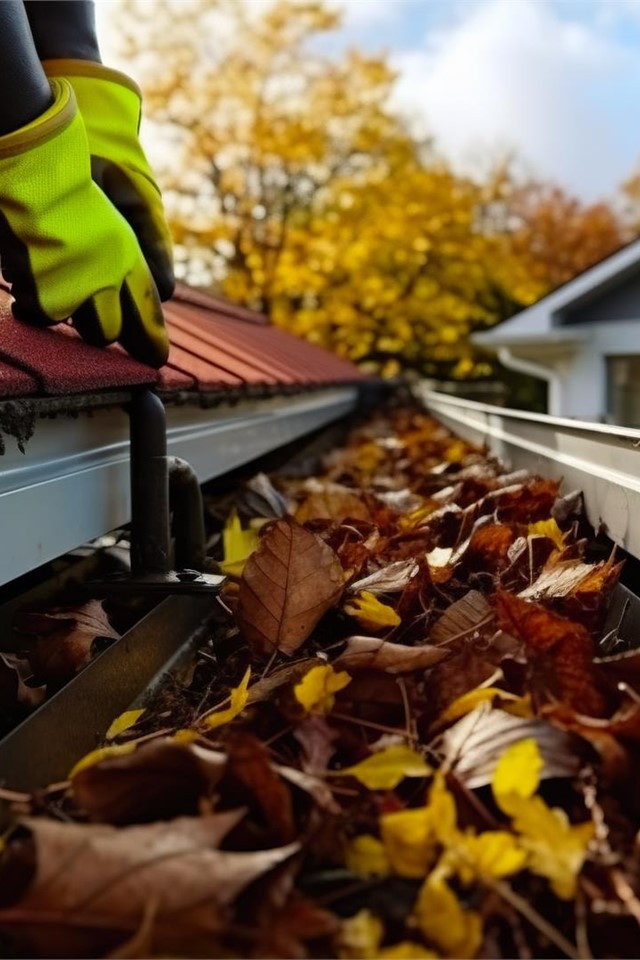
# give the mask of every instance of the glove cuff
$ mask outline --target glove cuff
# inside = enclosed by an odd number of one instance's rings
[[[35,148],[56,136],[72,122],[77,112],[76,98],[72,86],[67,80],[61,78],[49,80],[53,97],[53,103],[44,113],[28,124],[18,130],[0,137],[0,159],[12,157]]]
[[[57,59],[43,60],[42,65],[47,77],[63,77],[68,78],[81,77],[110,82],[127,88],[136,94],[141,99],[142,95],[140,88],[136,82],[125,74],[117,70],[107,67],[100,63],[85,60],[64,58],[66,59]]]

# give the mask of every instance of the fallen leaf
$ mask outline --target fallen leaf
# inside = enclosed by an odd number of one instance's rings
[[[227,795],[236,803],[258,812],[267,829],[269,840],[279,844],[289,843],[295,838],[296,832],[291,795],[272,764],[268,747],[252,733],[236,732],[227,740],[228,755],[224,779]]]
[[[481,703],[485,701],[491,703],[499,696],[505,700],[518,700],[516,696],[496,687],[479,687],[462,695],[454,700],[440,716],[437,721],[438,725],[442,723],[450,723],[469,713],[473,710]]]
[[[73,923],[74,928],[85,928],[97,934],[114,926],[135,931],[140,925],[148,902],[156,903],[155,949],[188,931],[215,933],[223,919],[222,908],[233,901],[238,894],[255,879],[296,853],[298,844],[267,850],[244,853],[217,850],[218,844],[243,816],[242,810],[193,818],[184,818],[147,825],[116,828],[108,826],[62,823],[42,818],[28,818],[20,822],[31,832],[36,854],[36,875],[19,902],[0,910],[0,928],[7,929],[13,923],[29,924],[30,934],[42,923],[48,929]]]
[[[432,771],[421,754],[411,748],[404,746],[391,746],[377,752],[355,765],[333,774],[343,776],[352,776],[370,790],[388,790],[393,789],[405,778],[420,778],[429,776]]]
[[[526,738],[533,738],[538,745],[544,764],[540,774],[542,779],[574,776],[579,772],[580,758],[576,746],[576,739],[543,719],[524,719],[493,708],[485,702],[457,722],[442,735],[440,748],[447,763],[458,778],[470,789],[476,789],[491,784],[500,757],[508,747]]]
[[[465,637],[473,637],[474,633],[484,627],[494,619],[495,613],[485,598],[479,591],[471,590],[463,597],[449,606],[445,612],[434,625],[428,635],[428,642],[435,646]]]
[[[363,520],[371,520],[371,513],[364,497],[352,488],[335,483],[330,483],[314,480],[307,482],[307,487],[311,486],[311,491],[298,507],[295,513],[295,517],[299,524],[303,524],[315,519],[326,518],[337,521],[342,521],[348,518]]]
[[[540,605],[501,591],[497,596],[497,611],[500,624],[509,633],[524,642],[528,662],[532,671],[532,694],[538,698],[550,695],[570,706],[594,717],[604,717],[608,711],[608,703],[601,686],[601,680],[593,663],[594,643],[584,627],[557,615]]]
[[[477,835],[469,831],[460,835],[455,845],[448,850],[444,859],[447,865],[451,862],[463,884],[469,885],[478,878],[501,879],[518,873],[526,867],[527,852],[520,846],[516,837],[511,833],[504,831],[485,831]]]
[[[436,869],[427,878],[420,889],[414,910],[415,919],[422,933],[447,957],[464,959],[475,957],[481,945],[483,932],[481,918],[479,914],[462,906],[452,889],[448,885],[440,872]]]
[[[94,644],[97,638],[120,639],[120,634],[111,627],[101,601],[92,600],[75,608],[48,613],[21,613],[16,619],[16,628],[21,632],[35,635],[37,639],[29,654],[29,659],[35,676],[49,685],[56,687],[64,683],[90,662],[93,652]]]
[[[420,569],[417,561],[411,559],[393,562],[354,582],[349,585],[347,592],[351,593],[366,591],[375,595],[401,592]]]
[[[32,679],[32,669],[28,660],[10,653],[0,653],[0,705],[4,713],[12,714],[14,706],[29,711],[35,709],[43,703],[47,695],[46,685],[34,686],[27,682]]]
[[[396,611],[390,606],[381,602],[374,594],[364,591],[344,605],[344,612],[357,619],[362,626],[373,631],[394,627],[401,623],[401,619]]]
[[[335,703],[335,694],[346,687],[352,680],[346,671],[336,672],[331,664],[323,664],[312,667],[293,688],[294,696],[307,713],[324,715],[331,712]]]
[[[336,742],[339,734],[329,726],[324,717],[317,715],[309,715],[297,724],[293,732],[294,737],[302,746],[301,766],[304,771],[311,774],[322,773],[326,770],[331,759],[336,751]]]
[[[282,517],[288,512],[289,506],[287,499],[276,489],[268,476],[261,471],[253,477],[246,483],[245,488],[240,497],[240,501],[246,509],[257,517],[276,518]]]
[[[391,867],[384,844],[375,836],[368,834],[362,834],[351,839],[345,849],[345,866],[352,872],[363,878],[379,876],[383,877],[389,875]]]
[[[378,960],[438,960],[438,954],[413,941],[404,940],[392,946],[380,948],[377,954]]]
[[[520,836],[520,843],[528,855],[527,866],[533,872],[548,879],[554,892],[561,899],[569,900],[575,898],[577,879],[587,855],[588,847],[594,835],[595,827],[591,821],[573,827],[564,809],[550,808],[541,797],[534,795],[539,785],[539,773],[543,763],[535,740],[525,740],[507,749],[497,765],[492,785],[494,797],[499,807],[512,818],[512,827]]]
[[[244,530],[235,507],[229,514],[222,533],[224,559],[220,564],[221,569],[227,574],[238,577],[242,574],[246,561],[256,548],[259,540],[259,532],[253,527]]]
[[[125,743],[97,748],[82,757],[74,766],[69,774],[69,779],[71,780],[82,771],[94,765],[113,758],[125,756],[135,752],[137,745],[133,740]]]
[[[559,527],[555,518],[552,517],[546,520],[537,521],[536,523],[529,524],[528,533],[531,536],[542,536],[551,539],[554,543],[558,550],[562,550],[565,544],[565,536]]]
[[[236,616],[239,627],[256,653],[267,654],[277,649],[288,655],[294,653],[304,642],[326,611],[338,603],[344,584],[342,568],[334,552],[317,536],[306,530],[290,517],[278,520],[263,537],[257,549],[247,562],[241,578]]]
[[[112,722],[105,735],[105,740],[110,740],[114,739],[127,730],[136,724],[145,711],[144,709],[140,709],[130,710],[123,713]]]
[[[356,671],[366,669],[381,670],[393,675],[427,669],[448,656],[448,651],[426,644],[419,646],[408,646],[372,637],[354,636],[347,639],[345,649],[334,662],[334,666]]]
[[[107,756],[73,774],[72,787],[75,800],[92,821],[117,825],[198,814],[200,798],[207,795],[223,774],[226,762],[226,754],[164,739],[143,744],[134,752]]]
[[[338,954],[342,960],[377,960],[382,939],[384,935],[384,927],[381,920],[367,909],[362,909],[355,915],[342,921],[341,927],[337,938]]]
[[[340,813],[340,808],[334,799],[331,790],[325,781],[319,777],[296,768],[277,764],[273,764],[273,769],[284,779],[312,797],[320,808],[334,814]]]
[[[221,709],[217,709],[205,715],[202,719],[202,723],[209,729],[215,729],[229,723],[239,715],[244,709],[247,704],[248,698],[248,687],[251,676],[251,667],[248,667],[239,685],[231,690],[229,697],[230,703],[229,707]]]

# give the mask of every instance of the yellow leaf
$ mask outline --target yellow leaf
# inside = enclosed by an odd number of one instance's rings
[[[346,687],[351,681],[351,677],[346,671],[336,672],[330,664],[324,664],[313,667],[306,673],[301,681],[294,686],[294,694],[298,702],[303,706],[307,713],[316,714],[325,714],[331,711],[335,702],[335,693]]]
[[[482,943],[482,924],[480,916],[475,912],[462,907],[454,893],[445,881],[441,873],[436,869],[425,880],[418,895],[414,910],[416,920],[423,934],[443,952],[445,956],[463,959],[474,958]]]
[[[575,895],[577,877],[586,858],[588,846],[594,834],[594,825],[590,822],[575,826],[571,824],[564,810],[549,807],[541,797],[533,795],[538,787],[542,760],[537,743],[532,739],[526,739],[512,746],[502,755],[495,771],[492,785],[494,796],[499,807],[512,817],[512,827],[520,835],[519,842],[528,855],[527,866],[533,872],[548,879],[554,892],[561,899],[572,899]]]
[[[344,611],[349,615],[355,617],[362,626],[369,630],[376,631],[383,628],[394,627],[401,623],[401,619],[395,610],[390,606],[381,602],[375,595],[367,591],[361,591],[352,601],[344,606]]]
[[[501,709],[512,715],[528,719],[534,717],[535,714],[533,708],[531,694],[528,693],[524,695],[516,697],[508,702],[501,705]]]
[[[339,956],[345,960],[375,960],[379,955],[379,946],[384,935],[384,928],[380,919],[367,909],[362,909],[358,913],[342,922],[340,931],[338,935],[338,948]]]
[[[481,703],[487,701],[492,701],[497,695],[504,695],[509,696],[505,692],[495,687],[486,687],[484,688],[476,688],[456,698],[445,710],[438,719],[438,722],[446,723],[452,722],[472,711]]]
[[[194,730],[186,728],[184,729],[180,729],[175,732],[172,739],[179,743],[194,743],[200,735]]]
[[[528,535],[543,536],[552,540],[559,551],[564,548],[564,535],[553,517],[548,519],[529,524],[528,529]]]
[[[127,743],[98,748],[90,752],[80,759],[74,766],[69,774],[71,780],[81,771],[103,761],[116,757],[123,756],[133,753],[136,749],[136,744],[133,740]]]
[[[527,854],[518,844],[517,838],[512,834],[505,831],[487,831],[477,835],[472,833],[462,834],[456,848],[451,851],[451,861],[463,883],[470,884],[478,877],[487,877],[498,879],[517,873],[526,867]]]
[[[380,960],[438,960],[438,954],[413,941],[404,941],[389,947],[379,949],[377,956]]]
[[[340,771],[339,775],[352,776],[370,790],[385,790],[394,789],[405,777],[426,777],[431,773],[431,769],[420,753],[406,746],[399,745],[388,747],[375,753],[359,763]]]
[[[436,858],[436,839],[434,834],[432,817],[428,807],[422,807],[382,815],[380,821],[381,836],[389,861],[394,872],[402,877],[422,879]]]
[[[348,844],[345,851],[345,866],[352,872],[364,878],[375,876],[387,876],[390,872],[390,864],[383,843],[375,837],[369,834],[363,834],[352,839]]]
[[[528,868],[534,873],[548,879],[555,894],[561,899],[570,900],[575,896],[577,878],[586,858],[588,847],[594,835],[594,825],[590,821],[576,826],[571,825],[564,810],[557,808],[549,808],[541,797],[536,796],[522,801],[521,806],[513,820],[512,826],[520,835],[520,843],[528,854]]]
[[[248,698],[248,686],[251,675],[251,667],[248,667],[238,687],[232,689],[230,695],[230,707],[211,713],[204,718],[204,724],[210,729],[214,729],[226,724],[231,721],[240,714],[246,705]]]
[[[531,797],[538,789],[543,762],[536,741],[530,737],[511,745],[501,756],[494,772],[492,783],[493,794],[497,804],[505,813],[510,814],[518,808],[520,799]]]
[[[224,559],[220,566],[224,572],[234,576],[240,576],[246,561],[256,548],[258,541],[258,532],[255,528],[243,529],[237,512],[234,508],[229,514],[223,530],[223,549]]]
[[[112,722],[106,733],[105,738],[110,741],[115,738],[120,734],[135,725],[135,724],[145,711],[144,709],[137,709],[124,712]]]
[[[447,788],[443,773],[437,772],[434,778],[429,794],[428,808],[430,812],[434,826],[434,833],[439,842],[444,846],[448,846],[456,842],[459,836],[459,832],[457,828],[457,815],[454,797]]]

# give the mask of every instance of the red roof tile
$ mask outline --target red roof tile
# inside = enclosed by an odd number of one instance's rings
[[[154,383],[163,392],[202,392],[226,390],[237,391],[254,386],[272,389],[326,385],[363,380],[363,375],[350,363],[268,324],[266,318],[242,307],[238,307],[178,284],[175,298],[164,307],[171,347],[168,365],[158,372],[132,359],[117,346],[101,349],[85,344],[68,324],[42,329],[18,322],[11,315],[9,295],[0,289],[0,397],[39,394],[63,395]]]

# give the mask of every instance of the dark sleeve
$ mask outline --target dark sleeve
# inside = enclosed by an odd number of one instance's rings
[[[45,112],[52,100],[51,90],[36,50],[22,0],[0,0],[0,136],[15,131]]]
[[[101,62],[95,27],[95,10],[93,0],[25,0],[25,7],[38,55],[40,60],[59,59],[80,59]]]

